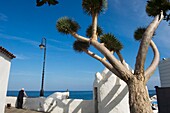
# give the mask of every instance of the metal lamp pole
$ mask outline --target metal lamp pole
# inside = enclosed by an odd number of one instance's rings
[[[43,37],[42,40],[41,44],[39,45],[40,49],[44,49],[44,55],[43,64],[42,77],[42,81],[41,85],[40,96],[44,96],[44,87],[43,89],[44,85],[44,76],[45,66],[46,52],[46,38]]]

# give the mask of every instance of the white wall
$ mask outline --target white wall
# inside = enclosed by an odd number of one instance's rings
[[[40,98],[42,97],[36,98],[28,98],[24,97],[23,100],[23,108],[33,110],[39,111],[43,109],[41,109],[43,105],[46,98]],[[4,103],[9,104],[11,104],[12,107],[16,107],[17,105],[17,97],[7,96],[6,98],[6,102]]]
[[[55,99],[57,98],[49,100],[49,98],[44,98],[40,97],[38,98],[24,98],[23,107],[23,108],[28,109],[40,111],[44,111],[43,110],[47,112],[54,113],[94,113],[93,110],[94,112],[93,102],[92,100],[88,101],[89,100],[75,99]],[[16,103],[16,101],[17,97],[6,97],[6,104],[9,103],[10,103],[12,107],[15,107]]]
[[[97,103],[99,104],[95,106],[98,106],[98,113],[130,113],[129,106],[129,99],[128,101],[129,96],[128,92],[128,88],[125,82],[124,82],[116,76],[109,71],[108,69],[104,69],[104,70],[100,75],[99,71],[97,74],[96,72],[96,78],[94,82],[94,89],[96,86],[97,90],[97,95],[96,95],[94,91],[94,96],[97,96],[98,99]],[[95,103],[95,98],[97,97],[94,97],[94,101]],[[96,107],[95,109],[97,109]]]
[[[12,107],[16,107],[16,105],[17,97],[15,97],[7,96],[6,99],[5,104],[8,105],[6,104],[11,104]]]
[[[55,113],[94,113],[93,110],[94,112],[93,102],[92,100],[88,100],[76,99],[66,99],[62,100],[53,100],[52,104],[49,107],[46,111],[46,112]]]
[[[5,54],[0,53],[0,113],[4,113],[5,101],[6,94],[7,90],[8,81],[10,68],[11,63],[9,58],[4,55]]]
[[[89,100],[75,99],[67,99],[65,98],[69,97],[69,92],[58,92],[54,93],[45,99],[44,104],[44,111],[52,113],[93,113],[94,109],[93,105],[93,101],[92,100],[88,101]]]

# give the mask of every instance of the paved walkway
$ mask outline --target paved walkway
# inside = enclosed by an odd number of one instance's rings
[[[5,108],[5,113],[46,113],[44,112],[40,112],[29,110],[23,109],[19,109],[12,107],[10,108]]]

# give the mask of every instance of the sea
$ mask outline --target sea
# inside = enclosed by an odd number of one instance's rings
[[[72,99],[79,99],[88,100],[92,100],[93,98],[93,91],[69,91],[70,95],[69,98]],[[40,91],[26,91],[26,92],[28,96],[28,97],[32,97],[33,98],[39,97]],[[7,96],[15,96],[16,97],[17,96],[19,91],[7,91]],[[44,91],[44,97],[47,97],[55,92],[65,92],[63,91]],[[154,95],[156,95],[156,91],[154,90],[149,90],[149,96],[152,97]]]

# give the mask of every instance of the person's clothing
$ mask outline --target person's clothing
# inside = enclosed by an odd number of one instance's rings
[[[17,108],[21,108],[22,110],[23,106],[23,99],[24,95],[26,98],[27,96],[24,90],[20,90],[17,98]]]
[[[22,110],[23,106],[23,99],[19,99],[18,97],[17,102],[17,108],[21,108]]]

